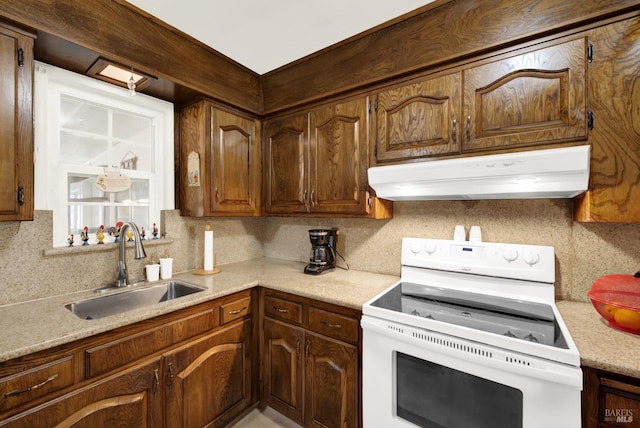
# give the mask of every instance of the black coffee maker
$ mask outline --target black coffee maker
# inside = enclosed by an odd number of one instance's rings
[[[309,238],[311,243],[310,262],[304,269],[305,274],[317,275],[336,267],[336,248],[338,228],[332,228],[330,229],[313,229],[309,230]]]

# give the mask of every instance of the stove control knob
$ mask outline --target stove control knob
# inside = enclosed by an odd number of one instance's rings
[[[410,250],[414,255],[418,255],[419,254],[421,250],[420,251],[420,246],[417,244],[411,244],[410,249]]]
[[[514,334],[509,331],[508,331],[502,335],[505,335],[503,336],[512,337],[517,337]]]
[[[526,336],[525,335],[524,340],[537,343],[539,342],[539,340],[531,334],[530,334]]]
[[[434,243],[426,243],[424,247],[426,253],[430,255],[434,254],[436,252],[437,248],[436,244]]]
[[[539,254],[535,253],[525,253],[523,257],[524,262],[530,266],[532,266],[536,264],[540,261],[540,257]]]
[[[510,263],[516,260],[519,256],[517,250],[507,249],[503,251],[502,255],[505,260]]]

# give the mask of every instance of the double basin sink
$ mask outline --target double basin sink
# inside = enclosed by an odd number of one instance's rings
[[[171,280],[158,283],[150,283],[151,285],[144,283],[130,286],[123,291],[115,288],[113,293],[79,300],[65,305],[65,307],[79,318],[89,320],[102,318],[108,316],[117,314],[190,295],[204,291],[206,289],[195,285],[180,281]]]

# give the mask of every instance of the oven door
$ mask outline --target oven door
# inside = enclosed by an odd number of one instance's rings
[[[419,329],[369,316],[363,316],[363,420],[365,428],[421,427],[432,428],[579,428],[581,424],[581,397],[582,375],[580,368],[536,358],[429,331]]]

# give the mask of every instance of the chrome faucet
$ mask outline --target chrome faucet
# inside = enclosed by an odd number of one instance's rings
[[[126,246],[125,232],[127,228],[131,228],[134,234],[135,244],[135,259],[147,258],[142,242],[139,230],[136,224],[132,222],[129,223],[123,223],[120,230],[119,253],[119,257],[117,269],[117,278],[115,283],[115,287],[122,287],[129,284],[128,274],[125,262],[125,244]]]

